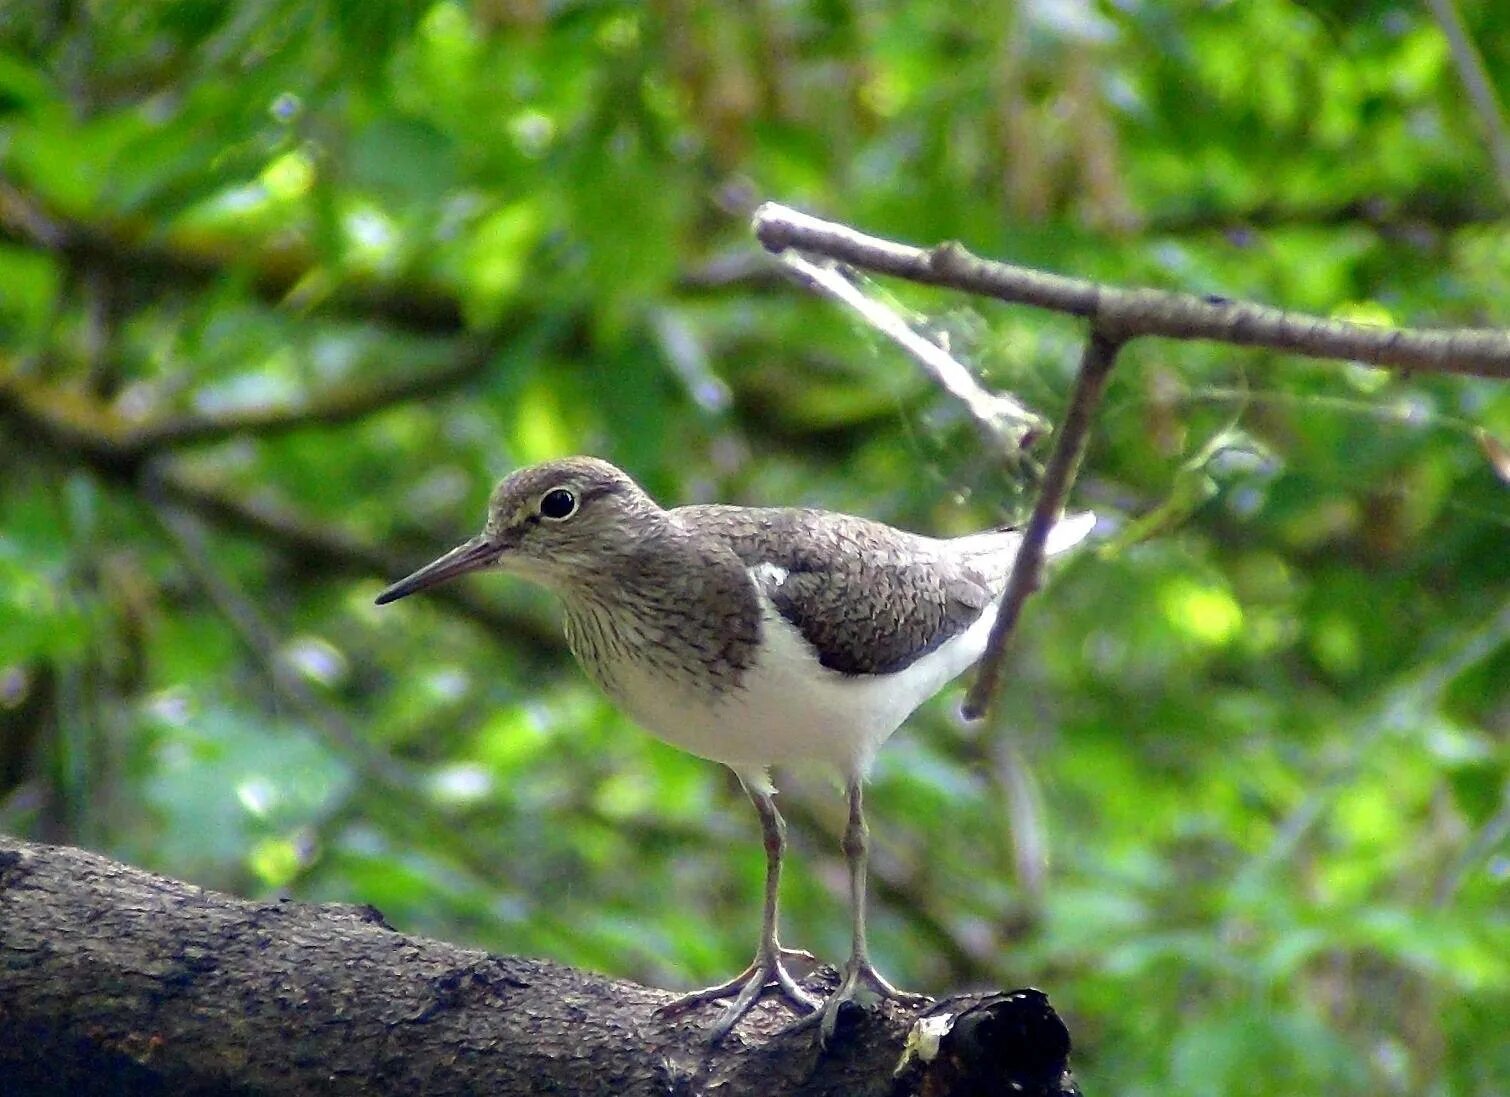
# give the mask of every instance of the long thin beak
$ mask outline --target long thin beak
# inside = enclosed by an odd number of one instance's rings
[[[478,535],[390,586],[377,597],[376,604],[383,605],[488,565],[498,558],[502,550],[482,535]]]

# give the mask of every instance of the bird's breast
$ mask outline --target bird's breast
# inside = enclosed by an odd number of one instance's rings
[[[863,773],[879,747],[918,705],[979,656],[990,617],[899,674],[845,675],[823,666],[813,647],[752,584],[753,617],[742,621],[736,634],[663,614],[653,625],[642,615],[625,617],[604,609],[567,608],[567,634],[572,650],[587,672],[624,713],[658,738],[691,753],[742,769],[813,761],[832,766],[847,774]]]
[[[761,633],[758,597],[741,570],[734,582],[720,583],[718,574],[695,571],[691,575],[703,575],[700,583],[688,584],[686,574],[620,585],[611,598],[579,597],[566,601],[565,629],[569,647],[590,676],[634,715],[635,702],[647,693],[711,699],[738,688],[757,659]]]

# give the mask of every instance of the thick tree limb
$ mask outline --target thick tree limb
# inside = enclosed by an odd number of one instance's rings
[[[1103,334],[1123,341],[1143,335],[1264,347],[1311,357],[1354,361],[1423,371],[1510,379],[1510,332],[1496,329],[1456,329],[1428,330],[1369,326],[1285,311],[1248,302],[1147,289],[1125,289],[978,258],[955,242],[924,249],[890,241],[768,202],[755,212],[754,229],[762,245],[775,253],[790,248],[822,255],[866,270],[1089,318]]]
[[[491,955],[395,932],[373,908],[243,901],[145,872],[87,852],[0,839],[0,1091],[9,1094],[451,1094],[696,1095],[948,1095],[1069,1094],[1068,1033],[1040,993],[956,997],[933,1008],[923,1026],[894,1008],[847,1017],[831,1049],[821,1053],[810,1031],[776,1035],[790,1018],[778,1003],[764,1004],[718,1049],[703,1042],[716,1009],[666,1021],[653,1012],[670,994],[536,960]]]

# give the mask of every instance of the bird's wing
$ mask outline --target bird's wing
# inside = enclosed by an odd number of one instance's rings
[[[733,551],[781,616],[798,629],[824,667],[850,676],[898,672],[970,627],[993,601],[992,575],[939,550],[948,543],[908,534],[869,520],[825,512],[779,508],[731,510],[710,506],[681,508],[674,513],[700,533],[723,542]]]

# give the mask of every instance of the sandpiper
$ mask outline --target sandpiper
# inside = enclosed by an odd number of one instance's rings
[[[571,457],[524,468],[505,478],[493,491],[483,532],[388,588],[376,600],[381,605],[474,570],[497,568],[551,588],[563,601],[566,637],[583,670],[636,722],[671,745],[732,767],[759,813],[767,859],[762,925],[754,960],[738,977],[671,1002],[666,1012],[732,997],[712,1032],[715,1042],[731,1031],[767,987],[774,986],[796,1011],[818,1017],[824,1042],[832,1037],[839,1011],[861,988],[915,1006],[928,999],[898,991],[874,968],[867,949],[865,912],[868,835],[861,786],[877,750],[914,709],[981,657],[1021,537],[1010,529],[944,539],[916,535],[864,518],[813,509],[699,505],[664,510],[621,469],[593,457]],[[775,804],[769,766],[817,764],[833,767],[845,782],[850,813],[841,845],[849,867],[853,946],[838,989],[821,1004],[795,982],[785,962],[810,956],[779,945],[776,912],[786,826]],[[1085,513],[1057,523],[1046,546],[1051,554],[1068,549],[1088,534],[1095,517]]]

